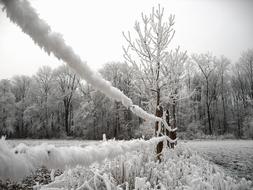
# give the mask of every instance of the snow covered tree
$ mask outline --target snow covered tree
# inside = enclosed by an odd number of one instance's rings
[[[213,130],[211,120],[211,105],[213,101],[216,94],[215,93],[215,87],[211,85],[215,84],[214,83],[213,80],[217,82],[217,77],[214,77],[213,74],[214,73],[217,66],[216,62],[215,57],[209,54],[202,54],[198,55],[194,54],[196,55],[192,55],[192,61],[197,65],[203,76],[205,87],[204,91],[205,97],[206,110],[207,114],[208,126],[209,134],[211,135],[213,134]]]
[[[54,88],[52,70],[49,66],[44,66],[39,68],[36,74],[32,78],[29,84],[29,93],[27,98],[30,101],[26,103],[26,108],[23,115],[26,127],[26,130],[29,126],[30,130],[25,134],[30,136],[43,138],[44,137],[48,138],[52,137],[52,129],[54,128],[54,124],[53,112],[55,107],[55,101],[52,101]]]
[[[111,62],[111,63],[104,64],[106,65],[100,70],[100,72],[104,78],[112,83],[112,85],[116,87],[122,91],[126,95],[132,99],[133,95],[133,78],[132,67],[124,63],[118,62]],[[112,116],[114,121],[113,123],[114,133],[114,137],[123,139],[124,138],[122,133],[125,133],[127,127],[130,131],[133,125],[132,120],[132,115],[131,111],[123,106],[123,105],[116,101],[114,101],[113,106],[113,111]]]
[[[55,106],[54,101],[51,100],[54,96],[54,86],[55,88],[54,80],[53,71],[50,67],[46,66],[40,67],[34,78],[36,83],[36,89],[34,90],[37,90],[36,95],[38,99],[37,105],[39,106],[39,109],[41,113],[43,113],[40,118],[41,127],[44,129],[44,132],[47,137],[49,137],[52,129],[52,124],[51,126],[52,120],[52,116],[53,106]]]
[[[174,16],[170,15],[168,22],[163,22],[164,9],[159,6],[157,10],[153,9],[151,15],[149,16],[142,14],[142,18],[143,26],[137,20],[134,27],[137,34],[136,40],[133,40],[129,31],[127,35],[123,33],[128,45],[127,48],[123,48],[124,52],[124,57],[126,61],[132,64],[134,68],[138,71],[138,76],[145,88],[145,92],[149,97],[153,97],[156,101],[155,106],[154,105],[156,114],[159,111],[161,90],[161,85],[160,83],[162,79],[161,74],[161,65],[165,58],[167,48],[174,35],[175,32],[173,28],[174,22]],[[151,94],[155,91],[155,95]]]
[[[243,52],[240,58],[236,64],[232,67],[232,76],[231,85],[232,89],[231,93],[233,98],[232,100],[233,110],[233,114],[235,121],[237,125],[237,135],[240,139],[243,135],[244,130],[246,135],[251,134],[252,134],[252,125],[250,123],[252,122],[253,102],[252,92],[253,86],[253,50],[248,50],[244,52]]]
[[[11,84],[9,80],[4,79],[0,81],[0,136],[5,135],[9,136],[10,135],[14,132],[13,126],[15,119],[15,97],[13,93],[11,91]]]
[[[222,104],[222,126],[223,124],[222,134],[223,134],[227,133],[228,129],[227,114],[227,103],[229,95],[229,85],[228,72],[228,68],[230,64],[230,62],[226,57],[222,56],[221,58],[217,60],[217,70],[219,78],[219,83],[220,93]]]
[[[233,110],[232,108],[233,113],[233,117],[236,123],[237,127],[237,135],[240,139],[242,137],[243,119],[245,115],[245,110],[247,106],[246,95],[246,85],[247,87],[246,81],[240,66],[241,65],[237,64],[233,66],[232,70],[233,74],[231,80],[231,85],[232,91],[231,89],[232,101]]]
[[[241,65],[242,72],[244,73],[247,84],[247,94],[250,99],[253,100],[253,48],[242,53],[242,55],[239,60],[239,64]]]
[[[133,126],[138,126],[139,119],[132,114],[129,109],[125,108],[123,105],[118,102],[112,100],[93,88],[87,84],[80,84],[77,90],[81,92],[81,103],[80,107],[76,110],[75,119],[75,129],[79,128],[84,131],[86,138],[101,139],[104,132],[108,138],[124,139],[132,138],[133,132]],[[101,75],[107,80],[111,82],[113,86],[118,88],[134,101],[139,101],[134,98],[133,75],[132,68],[128,65],[124,63],[118,62],[109,62],[104,65],[100,70]]]
[[[182,92],[185,91],[185,86],[186,68],[185,66],[187,58],[186,51],[185,52],[181,52],[179,46],[175,51],[171,51],[170,53],[167,52],[164,62],[162,64],[161,68],[163,79],[161,87],[161,95],[162,93],[161,103],[166,110],[166,115],[168,123],[171,125],[172,129],[176,128],[177,126],[177,122],[176,113],[177,105],[179,100],[188,97],[187,93],[191,93],[189,92]],[[176,139],[176,132],[174,131],[175,132],[170,132],[169,135],[171,139]],[[171,143],[171,146],[174,147],[174,143]]]
[[[187,57],[185,52],[181,52],[178,47],[175,52],[173,51],[168,52],[168,47],[175,33],[174,27],[174,15],[169,16],[168,20],[164,20],[164,9],[159,5],[157,9],[152,8],[152,12],[149,16],[142,14],[142,23],[136,21],[134,28],[137,35],[135,39],[132,39],[132,35],[123,33],[127,43],[127,47],[123,47],[125,60],[132,65],[135,70],[136,77],[138,81],[136,85],[140,93],[148,101],[151,110],[155,110],[155,115],[162,118],[162,106],[170,101],[171,105],[175,105],[175,100],[171,100],[178,95],[179,85],[183,73],[183,69],[181,69]],[[158,132],[158,122],[155,123],[155,131]],[[161,145],[159,145],[159,149],[161,149]]]
[[[64,125],[65,129],[67,135],[70,135],[70,129],[73,124],[73,103],[75,92],[77,88],[80,79],[79,78],[75,73],[66,66],[61,66],[54,71],[55,82],[57,83],[56,87],[57,87],[58,98],[63,104]]]
[[[29,94],[31,89],[32,83],[32,78],[22,75],[20,76],[14,76],[12,80],[12,91],[15,96],[16,100],[15,101],[16,106],[14,107],[16,108],[15,115],[15,128],[16,136],[19,137],[25,137],[27,134],[27,128],[25,125],[24,117],[24,113],[26,109],[30,104],[31,100],[30,101]]]

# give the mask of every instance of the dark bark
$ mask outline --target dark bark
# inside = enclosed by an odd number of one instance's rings
[[[223,113],[223,134],[227,133],[227,129],[228,131],[227,127],[228,128],[227,125],[226,109],[225,103],[225,99],[223,93],[222,95],[222,99]]]
[[[221,80],[221,84],[222,88],[221,91],[222,105],[223,111],[223,134],[227,133],[227,125],[226,110],[225,102],[224,91],[224,76],[222,72]]]
[[[159,142],[157,145],[156,150],[157,155],[157,159],[158,159],[160,163],[161,161],[161,154],[163,147],[163,142]],[[156,116],[158,117],[162,117],[163,115],[163,108],[161,106],[157,106],[156,111]],[[156,136],[159,129],[159,122],[156,122],[155,125],[155,134]],[[158,136],[163,136],[160,134],[158,134]]]
[[[119,103],[117,102],[115,102],[115,109],[116,111],[114,121],[115,119],[114,124],[114,137],[117,139],[119,135],[119,115],[118,111],[119,107]]]
[[[172,118],[171,129],[175,129],[177,127],[176,116],[176,103],[177,102],[173,101],[172,108]],[[175,140],[176,138],[176,131],[171,131],[169,134],[170,139]],[[174,147],[176,144],[177,143],[171,142],[170,144],[170,148],[174,148]]]
[[[73,94],[76,88],[75,81],[76,83],[76,75],[74,75],[73,78],[72,82],[70,87],[67,88],[71,90],[69,95],[65,96],[63,100],[64,106],[64,121],[65,129],[67,136],[70,135],[70,126],[71,106],[72,102]],[[63,90],[64,88],[63,92],[66,93],[64,87]]]
[[[69,135],[69,106],[67,102],[63,105],[65,105],[64,114],[64,121],[66,134]]]
[[[206,101],[207,111],[208,123],[209,135],[212,135],[212,130],[211,119],[210,108],[209,93],[209,82],[207,77],[206,79]]]
[[[172,126],[170,124],[170,120],[169,109],[167,109],[166,112],[166,121],[169,126]],[[169,131],[166,129],[165,128],[166,135],[170,137],[170,131]],[[167,141],[167,146],[170,147],[170,143],[171,142]]]
[[[241,138],[241,118],[240,120],[241,116],[240,113],[240,109],[238,100],[236,101],[237,109],[237,134],[238,138]]]

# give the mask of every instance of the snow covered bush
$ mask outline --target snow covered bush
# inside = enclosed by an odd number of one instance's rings
[[[107,190],[111,189],[126,190],[134,189],[139,190],[153,190],[157,189],[170,190],[175,190],[183,189],[187,190],[218,189],[234,190],[251,189],[252,185],[251,181],[246,181],[244,178],[238,181],[228,176],[226,176],[223,170],[217,166],[205,160],[182,143],[180,143],[174,150],[168,149],[164,151],[162,163],[157,162],[153,151],[155,147],[151,147],[119,156],[113,160],[103,162],[103,164],[94,164],[88,167],[83,167],[79,166],[73,169],[67,169],[61,176],[56,177],[55,181],[50,184],[43,186],[37,186],[37,189],[45,190],[46,189],[99,189],[103,189]]]

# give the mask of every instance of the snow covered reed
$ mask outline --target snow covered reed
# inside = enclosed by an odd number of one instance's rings
[[[84,147],[84,148],[76,146],[66,147],[56,147],[53,145],[44,144],[36,146],[29,147],[24,144],[20,144],[14,148],[11,149],[3,137],[0,141],[0,179],[9,179],[17,180],[31,174],[37,168],[44,166],[51,169],[62,169],[75,167],[76,165],[87,166],[95,162],[99,163],[103,162],[105,159],[110,160],[120,155],[124,154],[128,152],[137,151],[149,147],[155,146],[158,142],[163,141],[167,138],[165,137],[157,137],[146,141],[142,139],[138,139],[129,141],[119,141],[111,140],[102,142],[98,145],[92,145]]]
[[[160,118],[154,116],[148,113],[141,108],[137,106],[133,105],[132,100],[126,96],[123,92],[116,88],[112,86],[110,82],[102,78],[102,77],[99,73],[95,72],[89,67],[87,63],[81,60],[80,56],[77,55],[70,46],[66,44],[61,34],[52,31],[51,28],[44,20],[40,19],[36,11],[32,8],[27,0],[0,0],[0,1],[4,6],[7,16],[10,20],[18,25],[22,30],[22,31],[30,36],[34,42],[36,44],[49,54],[54,54],[57,58],[62,60],[85,80],[98,90],[102,92],[107,96],[117,101],[121,102],[125,107],[129,108],[138,116],[146,120],[162,121],[167,129],[171,130],[166,121]]]

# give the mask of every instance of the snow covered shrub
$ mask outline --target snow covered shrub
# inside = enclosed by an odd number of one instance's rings
[[[174,150],[168,149],[164,151],[161,163],[157,162],[153,151],[155,147],[152,147],[129,153],[118,157],[111,161],[107,160],[102,164],[94,164],[89,167],[77,167],[73,169],[66,170],[61,176],[56,177],[55,181],[48,185],[39,187],[42,189],[90,189],[102,189],[109,190],[113,189],[124,190],[154,190],[158,189],[167,190],[177,190],[181,189],[188,190],[204,190],[202,189],[213,190],[220,189],[233,190],[252,189],[252,183],[243,179],[239,181],[225,175],[224,171],[217,166],[205,160],[186,146],[180,143]]]

